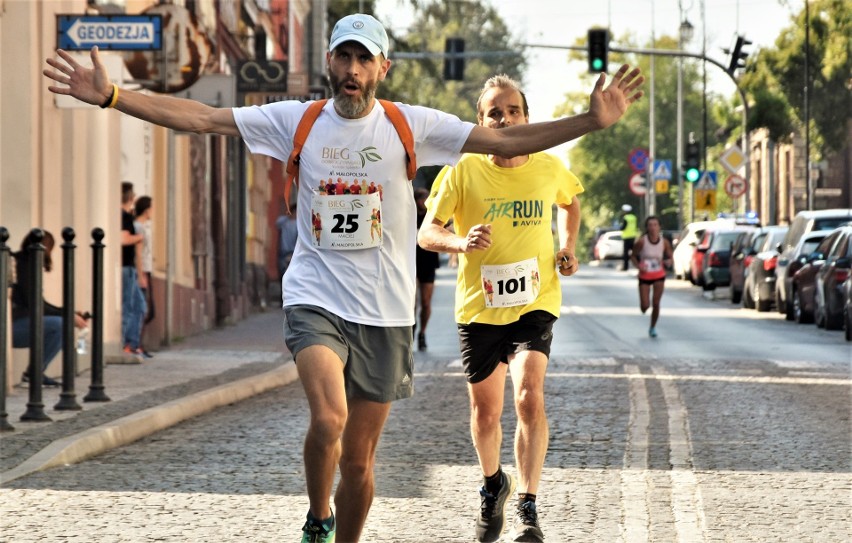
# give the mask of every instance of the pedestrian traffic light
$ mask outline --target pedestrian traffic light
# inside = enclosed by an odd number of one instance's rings
[[[591,73],[599,73],[607,71],[608,59],[608,41],[609,37],[608,30],[604,29],[589,29],[587,41],[588,49],[588,71]]]
[[[752,44],[752,42],[747,40],[742,36],[737,36],[735,44],[731,52],[731,57],[727,71],[729,75],[733,76],[736,70],[740,68],[744,68],[745,64],[744,60],[748,57],[748,53],[742,50],[743,46]]]
[[[700,143],[697,141],[690,141],[686,144],[685,155],[685,163],[684,174],[686,180],[693,183],[699,180],[700,176],[700,166],[701,162],[700,158]]]
[[[456,54],[463,53],[465,48],[465,40],[460,38],[447,38],[445,42],[444,73],[444,80],[448,80],[462,81],[464,78],[464,70],[465,64],[464,57]]]

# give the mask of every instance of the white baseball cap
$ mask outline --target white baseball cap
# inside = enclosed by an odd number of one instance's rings
[[[632,206],[629,205],[629,204],[625,204],[622,206],[622,210],[625,212],[629,212],[632,210]]]
[[[353,14],[341,18],[336,24],[332,32],[329,44],[329,51],[332,51],[341,44],[347,41],[355,41],[366,47],[373,56],[382,53],[387,59],[389,51],[389,40],[385,29],[381,23],[372,16],[364,14]]]

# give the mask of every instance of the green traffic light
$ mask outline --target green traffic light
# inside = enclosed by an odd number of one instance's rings
[[[598,58],[594,58],[592,61],[592,66],[594,70],[598,71],[602,70],[603,66],[603,62],[602,59]]]
[[[685,176],[688,182],[697,182],[700,176],[700,171],[695,168],[690,168],[686,170]]]

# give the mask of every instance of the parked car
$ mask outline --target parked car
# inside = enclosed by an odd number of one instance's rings
[[[845,280],[843,288],[844,296],[844,319],[845,337],[846,341],[852,342],[852,275]]]
[[[734,241],[739,235],[755,229],[744,227],[738,227],[732,230],[707,230],[704,235],[709,238],[708,245],[703,257],[700,274],[700,282],[704,291],[712,291],[719,287],[730,285],[730,272],[729,268],[731,248]]]
[[[602,234],[595,245],[594,252],[594,256],[596,260],[602,261],[610,259],[621,259],[623,255],[623,242],[620,231],[610,231]]]
[[[747,308],[755,308],[760,312],[768,311],[771,307],[774,299],[776,277],[775,272],[779,253],[778,247],[788,230],[786,226],[776,226],[767,229],[767,233],[744,274],[743,293],[743,305]]]
[[[830,231],[847,222],[852,220],[852,209],[831,209],[816,211],[801,211],[794,218],[779,250],[780,254],[776,269],[776,284],[775,301],[778,311],[784,313],[791,311],[792,297],[788,296],[793,276],[787,272],[787,268],[793,259],[793,252],[797,243],[804,234],[814,231]]]
[[[786,268],[784,280],[788,280],[791,283],[787,290],[790,294],[791,303],[785,305],[785,313],[786,320],[798,320],[795,310],[795,301],[796,295],[793,283],[793,278],[798,271],[806,264],[808,256],[815,251],[819,245],[829,233],[825,231],[813,231],[802,236],[794,249],[791,253],[791,260]],[[776,265],[776,292],[778,291],[777,282],[782,280]]]
[[[761,249],[770,231],[787,227],[773,226],[765,226],[753,230],[740,232],[732,244],[729,262],[729,270],[730,280],[729,285],[731,302],[735,304],[741,303],[746,271],[754,257]]]
[[[839,236],[838,232],[831,232],[823,239],[814,250],[805,257],[802,265],[794,275],[789,293],[793,307],[794,320],[799,323],[809,323],[814,322],[814,318],[816,306],[816,278],[817,274],[825,262]]]
[[[841,289],[842,284],[850,275],[850,267],[852,267],[852,225],[841,227],[834,231],[832,235],[837,235],[837,239],[833,245],[822,267],[817,273],[816,277],[815,308],[815,321],[818,327],[824,327],[828,330],[839,330],[843,325],[843,301]]]
[[[693,222],[686,225],[677,236],[677,240],[674,245],[673,256],[673,270],[676,278],[681,279],[689,279],[690,266],[694,250],[704,232],[708,227],[713,226],[724,227],[728,224],[732,229],[735,222],[728,220],[716,220],[712,221],[703,221]]]

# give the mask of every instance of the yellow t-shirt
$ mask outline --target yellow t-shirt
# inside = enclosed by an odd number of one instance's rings
[[[584,191],[582,184],[557,157],[546,153],[535,153],[522,166],[511,168],[498,167],[485,155],[465,154],[456,166],[444,168],[436,179],[426,205],[435,218],[446,223],[453,218],[456,235],[463,236],[476,224],[492,224],[492,244],[490,249],[459,255],[459,276],[457,284],[455,310],[457,323],[480,323],[501,325],[517,321],[521,315],[537,310],[545,310],[558,318],[561,304],[561,289],[555,261],[553,221],[553,204],[571,204],[574,196]],[[526,296],[501,307],[501,300],[512,300],[523,289]],[[516,269],[530,270],[521,275],[512,275]]]

